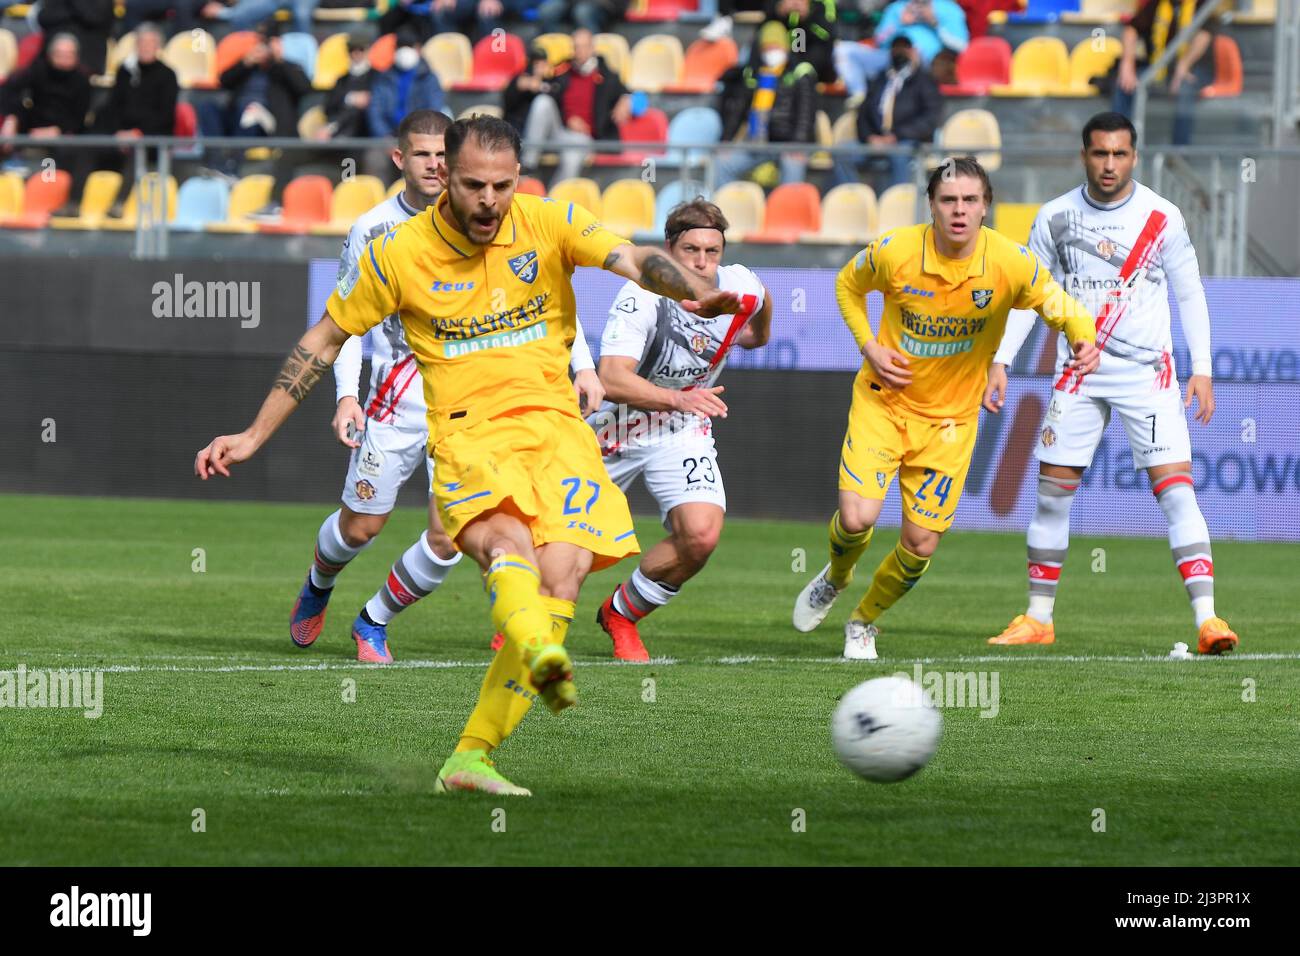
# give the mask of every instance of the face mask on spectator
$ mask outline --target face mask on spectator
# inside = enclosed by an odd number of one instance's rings
[[[786,65],[788,58],[786,51],[778,48],[772,48],[763,51],[762,58],[764,65],[772,69],[780,69]]]
[[[367,61],[361,60],[350,64],[349,69],[350,75],[354,77],[361,76],[368,72],[370,67]]]
[[[590,74],[596,69],[598,62],[597,56],[593,55],[577,66],[577,72],[585,76]]]
[[[399,70],[404,71],[412,70],[418,65],[420,58],[419,53],[412,47],[401,47],[395,53],[393,62],[395,67]]]

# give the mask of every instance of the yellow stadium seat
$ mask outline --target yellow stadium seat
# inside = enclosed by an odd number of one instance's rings
[[[299,119],[297,126],[297,131],[299,138],[306,140],[316,139],[316,134],[328,126],[327,116],[323,106],[315,105],[308,109]]]
[[[7,29],[0,29],[0,78],[4,78],[14,70],[18,57],[17,41],[13,33]]]
[[[386,198],[391,198],[395,196],[404,189],[405,185],[404,178],[400,177],[386,190]]]
[[[549,63],[553,66],[572,58],[573,54],[573,41],[571,35],[563,33],[548,33],[539,35],[533,39],[532,44],[541,47],[545,52]]]
[[[1233,24],[1267,24],[1276,22],[1277,14],[1277,0],[1253,0],[1248,10],[1236,13],[1233,18]]]
[[[878,223],[879,235],[898,228],[917,224],[917,187],[909,182],[890,186],[880,196],[878,202]]]
[[[1070,56],[1070,91],[1076,95],[1083,96],[1098,95],[1098,90],[1091,83],[1095,77],[1105,75],[1122,52],[1122,44],[1119,39],[1111,36],[1101,36],[1080,41],[1073,49]]]
[[[1123,17],[1134,13],[1138,4],[1133,0],[1082,0],[1078,12],[1066,11],[1060,13],[1060,20],[1065,23],[1092,24],[1119,23]]]
[[[667,34],[654,34],[645,37],[636,43],[631,52],[631,62],[627,84],[630,89],[648,92],[660,92],[667,86],[677,83],[682,75],[684,64],[684,53],[680,40],[675,36]]]
[[[864,245],[877,235],[879,222],[877,198],[870,186],[858,183],[845,183],[830,190],[823,198],[821,230],[815,235],[804,237],[804,241],[826,244]]]
[[[160,57],[176,74],[179,85],[182,89],[202,88],[214,88],[217,84],[215,69],[216,42],[206,30],[196,29],[174,35],[167,43]]]
[[[327,90],[333,89],[339,79],[348,72],[350,65],[350,57],[347,45],[349,34],[342,32],[330,35],[318,45],[313,83],[314,89]]]
[[[385,189],[381,180],[372,175],[359,175],[335,185],[331,198],[329,222],[313,225],[310,230],[311,234],[345,236],[359,217],[385,199]]]
[[[629,237],[640,231],[653,231],[655,215],[655,192],[650,184],[637,178],[614,181],[606,188],[602,197],[602,220],[606,228],[618,236]]]
[[[852,144],[858,142],[857,133],[857,109],[849,109],[844,111],[834,123],[832,129],[832,141],[834,145]]]
[[[469,40],[464,34],[448,32],[435,35],[428,40],[422,49],[423,56],[444,89],[449,89],[456,84],[469,80],[472,74],[473,54]]]
[[[602,218],[602,205],[600,189],[592,179],[582,177],[560,180],[551,186],[548,195],[557,203],[573,203],[586,209],[596,218]]]
[[[51,227],[61,229],[97,229],[101,226],[118,195],[123,177],[117,172],[105,170],[96,170],[89,175],[84,186],[77,217],[52,217],[49,223]]]
[[[1059,37],[1039,36],[1023,41],[1012,54],[1010,84],[991,86],[990,93],[996,96],[1046,96],[1055,95],[1069,88],[1070,57],[1064,42]]]
[[[19,214],[22,210],[25,187],[25,182],[21,176],[15,173],[5,173],[0,176],[0,217]]]
[[[500,105],[485,103],[480,103],[465,108],[458,114],[457,119],[466,119],[476,114],[501,118],[503,115],[503,109]]]
[[[121,218],[107,218],[101,223],[101,228],[123,231],[134,230],[140,217],[140,207],[148,203],[150,209],[158,207],[151,205],[157,202],[156,192],[159,188],[160,179],[158,173],[148,173],[134,185],[123,206]],[[166,219],[169,223],[174,220],[177,212],[177,195],[178,189],[175,177],[169,176],[166,183]]]
[[[603,59],[610,70],[618,75],[626,86],[628,80],[631,58],[631,54],[628,42],[621,34],[613,33],[601,33],[594,36],[593,45],[596,53]]]
[[[759,232],[763,225],[766,203],[763,189],[752,181],[735,181],[724,185],[714,193],[713,201],[723,213],[730,226],[726,234],[727,241],[742,241],[746,235]]]
[[[270,204],[275,179],[270,174],[258,174],[242,177],[231,189],[226,221],[222,223],[212,223],[207,225],[207,231],[222,233],[253,233],[258,231],[258,225],[248,219],[248,215]]]
[[[366,20],[373,7],[369,8],[362,6],[356,7],[334,8],[325,8],[317,7],[313,13],[313,20],[324,22],[360,22]]]
[[[945,156],[975,155],[979,162],[990,172],[1000,168],[1001,158],[998,150],[1002,144],[999,124],[993,113],[982,109],[959,110],[946,120],[936,135],[935,145],[942,151],[936,156],[932,156],[928,164],[929,169],[938,166]]]
[[[136,34],[132,32],[124,35],[112,43],[106,63],[105,74],[111,77],[115,76],[117,70],[125,59],[136,52]]]
[[[1022,245],[1027,245],[1033,222],[1040,208],[1040,204],[1029,204],[1000,202],[995,204],[993,211],[994,228],[998,231]]]
[[[831,146],[834,142],[832,125],[827,112],[818,109],[815,116],[814,134],[817,145],[822,146]],[[833,157],[828,153],[820,151],[812,153],[809,159],[809,168],[816,170],[825,170],[833,168]]]

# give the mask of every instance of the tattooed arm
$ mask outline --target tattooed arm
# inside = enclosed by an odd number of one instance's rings
[[[624,244],[611,251],[603,264],[603,268],[629,279],[648,291],[680,301],[687,310],[707,317],[734,313],[740,306],[739,298],[734,293],[722,291],[706,283],[704,279],[684,269],[661,248]]]
[[[195,473],[204,480],[217,473],[229,478],[229,465],[248,460],[284,422],[332,364],[348,335],[326,313],[321,320],[304,334],[286,359],[253,423],[243,432],[235,435],[219,436],[197,454],[195,462]]]

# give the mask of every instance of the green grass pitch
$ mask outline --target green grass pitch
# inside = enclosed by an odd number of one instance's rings
[[[792,598],[824,561],[823,525],[731,520],[709,568],[642,628],[656,661],[648,666],[608,665],[608,641],[593,622],[596,607],[631,563],[589,579],[569,641],[578,661],[579,707],[557,718],[537,707],[497,755],[502,771],[537,794],[531,799],[433,795],[434,775],[465,720],[489,657],[486,606],[476,572],[462,565],[435,596],[405,613],[389,629],[399,667],[357,666],[348,625],[424,522],[420,510],[399,510],[382,537],[341,576],[321,641],[305,652],[290,645],[286,621],[327,507],[0,496],[8,517],[0,551],[1,667],[104,669],[104,715],[94,720],[72,710],[0,709],[0,865],[231,864],[935,864],[1248,865],[1300,863],[1300,660],[1294,639],[1296,545],[1217,542],[1218,607],[1244,638],[1236,658],[1166,661],[1174,640],[1195,641],[1190,614],[1164,540],[1075,538],[1063,576],[1055,647],[998,649],[984,645],[1024,603],[1024,537],[952,532],[919,587],[882,619],[881,662],[837,664],[848,597],[818,632],[801,636],[789,624]],[[897,785],[866,784],[839,767],[828,744],[829,716],[840,693],[864,679],[912,668],[919,659],[926,671],[998,673],[998,714],[949,707],[939,753],[922,773]],[[895,535],[884,530],[859,567],[858,592]],[[643,547],[661,534],[653,519],[637,522]],[[1104,549],[1105,573],[1093,571],[1095,548]],[[355,703],[344,702],[345,681],[355,681]],[[194,833],[195,810],[202,809],[206,830]]]

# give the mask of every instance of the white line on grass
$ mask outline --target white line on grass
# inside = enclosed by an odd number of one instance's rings
[[[489,661],[441,660],[399,660],[387,665],[370,664],[347,660],[331,661],[270,663],[264,662],[217,665],[143,664],[112,664],[100,666],[50,667],[39,668],[110,673],[251,673],[306,672],[370,669],[430,669],[485,668]],[[887,667],[910,667],[915,664],[938,665],[1053,663],[1177,663],[1164,656],[1146,655],[1046,655],[1021,656],[1010,654],[914,658],[883,658],[873,663],[873,669]],[[714,666],[741,666],[754,664],[807,665],[853,665],[861,663],[837,657],[728,656],[715,658],[653,658],[648,664],[634,664],[611,660],[576,660],[575,667],[663,667],[683,665]],[[1214,660],[1241,661],[1300,661],[1300,652],[1231,654]],[[39,665],[23,662],[28,670],[37,670]],[[191,660],[211,660],[209,656],[196,656]],[[1206,661],[1206,657],[1195,657],[1191,660]],[[0,671],[13,669],[0,666]],[[188,659],[177,655],[176,660]]]

